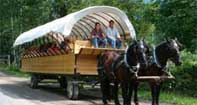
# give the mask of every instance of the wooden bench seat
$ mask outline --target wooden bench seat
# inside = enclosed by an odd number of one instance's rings
[[[88,54],[89,56],[89,54],[93,55],[97,55],[103,52],[107,51],[111,51],[124,52],[125,50],[124,49],[120,49],[108,48],[81,48],[79,52],[79,54]]]
[[[102,52],[107,51],[118,51],[123,52],[124,51],[124,47],[123,49],[119,49],[109,48],[110,47],[106,48],[94,48],[90,40],[76,40],[74,46],[74,53],[77,54],[96,54],[96,55]]]

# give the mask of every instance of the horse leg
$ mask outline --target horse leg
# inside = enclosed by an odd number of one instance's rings
[[[110,96],[110,84],[108,79],[107,78],[103,78],[101,81],[101,89],[103,98],[102,96],[102,98],[104,105],[107,105],[108,104],[107,100],[109,100]]]
[[[100,83],[101,85],[100,86],[102,94],[102,100],[104,104],[105,105],[109,104],[107,102],[106,88],[106,85],[107,79],[104,74],[103,71],[105,70],[101,69],[99,71],[98,69],[98,74]]]
[[[115,84],[114,86],[110,84],[109,87],[109,94],[108,99],[110,102],[113,98],[114,100],[114,88]]]
[[[137,82],[134,82],[134,101],[135,105],[139,105],[138,98],[137,93],[138,95],[138,90],[139,82],[135,81]]]
[[[131,105],[132,92],[134,88],[133,84],[134,86],[134,84],[135,83],[131,82],[127,85],[129,85],[128,90],[128,94],[127,99],[128,97],[127,101],[127,105]]]
[[[155,99],[156,93],[155,95],[156,91],[155,92],[156,88],[155,90],[155,84],[151,83],[150,86],[151,84],[151,89],[152,101],[152,105],[156,105]]]
[[[102,97],[102,100],[104,104],[105,105],[109,104],[107,102],[106,87],[105,84],[106,84],[105,81],[102,81],[101,84]]]
[[[156,91],[157,89],[156,96],[156,105],[159,105],[159,98],[161,86],[161,84],[160,82],[157,86]]]
[[[106,92],[107,100],[110,101],[111,101],[111,96],[112,90],[112,86],[110,86],[110,82],[107,78],[106,85],[105,83],[106,88],[104,89],[106,89],[105,94]]]
[[[127,105],[128,100],[127,96],[128,90],[128,84],[126,83],[121,83],[122,93],[123,101],[123,105]]]
[[[114,95],[114,99],[115,105],[120,105],[120,103],[118,97],[118,82],[114,82],[114,90],[113,88]]]

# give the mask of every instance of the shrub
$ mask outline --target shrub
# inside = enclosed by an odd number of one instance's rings
[[[175,76],[176,80],[174,81],[165,82],[164,85],[164,89],[177,91],[195,97],[197,97],[197,54],[191,53],[192,52],[183,51],[181,54],[182,59],[183,63],[181,66],[177,67],[176,67],[172,64],[168,65],[170,66],[169,69],[174,76]]]

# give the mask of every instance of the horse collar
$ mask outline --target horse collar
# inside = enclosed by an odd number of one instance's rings
[[[129,67],[129,65],[127,61],[127,57],[128,47],[127,45],[124,56],[124,62],[127,67]]]
[[[130,66],[127,61],[127,51],[128,53],[127,49],[128,51],[128,46],[127,46],[124,56],[124,57],[123,61],[127,68],[129,68],[130,72],[136,72],[134,70],[138,71],[139,67],[140,69],[140,64],[138,62],[136,66]]]
[[[155,61],[153,61],[157,66],[158,67],[163,69],[161,70],[163,70],[167,69],[168,65],[166,65],[162,66],[158,61],[156,53],[156,49],[154,45],[153,48],[153,60]]]

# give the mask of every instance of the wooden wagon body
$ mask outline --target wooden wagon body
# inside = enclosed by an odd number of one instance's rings
[[[90,41],[88,41],[76,40],[74,45],[73,52],[70,53],[51,56],[32,57],[22,58],[22,65],[21,70],[25,72],[31,73],[48,74],[53,74],[72,75],[76,74],[81,75],[97,75],[97,56],[103,52],[108,51],[113,51],[124,52],[124,49],[103,48],[93,48]],[[80,48],[83,46],[85,48]]]

